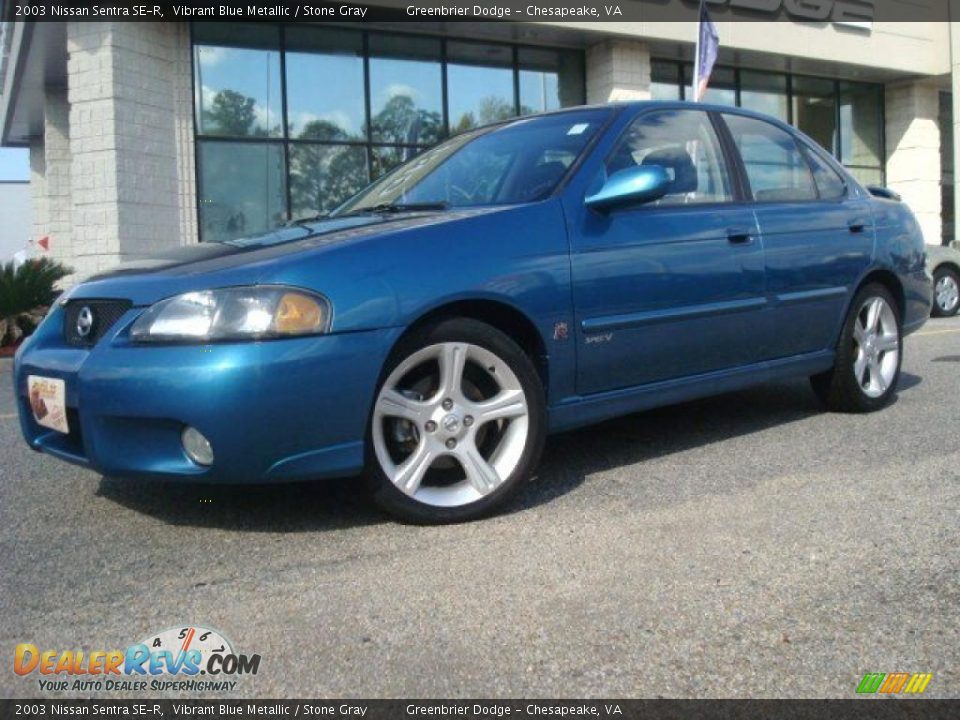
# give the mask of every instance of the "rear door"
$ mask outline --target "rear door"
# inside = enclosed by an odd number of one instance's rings
[[[731,113],[722,114],[740,156],[764,245],[768,308],[763,325],[764,354],[769,360],[832,348],[836,334],[851,288],[869,264],[873,249],[873,222],[868,202],[851,188],[823,156],[792,133],[765,120]]]
[[[758,318],[765,303],[763,250],[752,210],[739,200],[738,178],[725,155],[715,123],[706,111],[687,108],[665,108],[645,111],[631,123],[605,159],[594,184],[599,186],[612,173],[634,165],[661,165],[672,180],[668,194],[660,200],[601,214],[581,207],[573,214],[571,240],[578,350],[577,390],[582,395],[740,366],[760,360],[761,351],[755,340]]]

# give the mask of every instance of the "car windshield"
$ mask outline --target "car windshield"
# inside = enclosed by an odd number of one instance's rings
[[[331,213],[330,217],[369,212],[516,204],[541,200],[552,192],[610,115],[610,109],[583,109],[523,119],[505,125],[464,133],[422,153],[372,184]]]

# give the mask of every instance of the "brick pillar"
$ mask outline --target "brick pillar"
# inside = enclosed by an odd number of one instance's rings
[[[34,138],[30,144],[31,198],[33,206],[33,237],[34,243],[44,237],[49,237],[49,256],[73,267],[72,222],[71,152],[69,136],[69,109],[65,90],[51,88],[46,91],[44,106],[44,129],[42,137]],[[40,254],[41,250],[37,247],[36,252]]]
[[[927,244],[941,245],[941,188],[940,135],[938,122],[939,98],[937,86],[927,81],[894,82],[887,85],[885,110],[887,159],[887,185],[902,195],[903,199],[912,209],[919,221]]]
[[[641,42],[623,39],[607,39],[588,48],[586,56],[587,76],[587,99],[589,104],[621,101],[644,100],[650,98],[651,68],[649,47]]]
[[[68,23],[68,88],[70,127],[74,262],[81,277],[103,269],[120,261],[142,257],[162,249],[196,241],[193,181],[193,144],[192,125],[183,121],[192,112],[192,100],[182,87],[189,86],[189,43],[184,26],[158,23],[74,22]]]

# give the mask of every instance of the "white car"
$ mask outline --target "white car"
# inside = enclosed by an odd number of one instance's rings
[[[960,306],[960,250],[945,246],[931,246],[927,245],[927,266],[933,278],[934,287],[933,294],[933,301],[931,315],[935,317],[950,317],[956,315]]]

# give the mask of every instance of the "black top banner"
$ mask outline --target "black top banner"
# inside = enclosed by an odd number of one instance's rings
[[[233,718],[237,720],[272,718],[313,718],[379,720],[417,719],[430,720],[526,718],[532,720],[568,720],[582,718],[666,720],[774,720],[778,718],[828,720],[954,719],[960,715],[960,700],[798,700],[788,701],[766,700],[504,700],[244,700],[47,700],[0,700],[0,718],[137,717],[155,719],[197,720],[204,718]]]
[[[115,20],[172,22],[177,21],[244,21],[470,22],[483,21],[618,22],[697,21],[699,0],[376,0],[372,3],[329,0],[153,0],[0,0],[0,19],[18,21]],[[844,25],[854,30],[868,27],[875,21],[946,21],[952,18],[951,10],[955,4],[960,18],[960,2],[956,0],[705,0],[714,21],[795,21]]]

